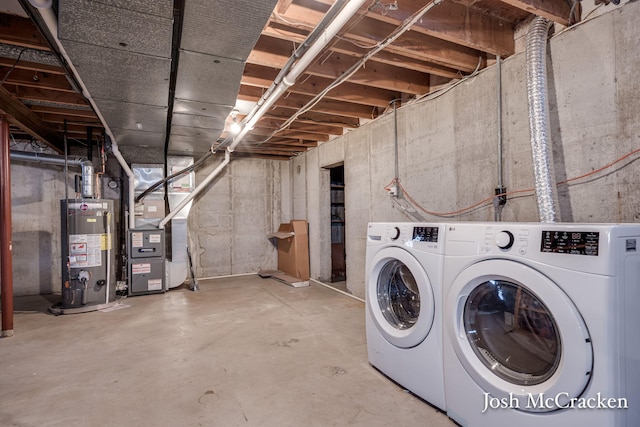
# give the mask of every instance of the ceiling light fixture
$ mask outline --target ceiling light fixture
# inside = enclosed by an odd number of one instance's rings
[[[232,122],[230,126],[229,130],[231,134],[236,135],[241,131],[241,125],[238,123],[237,118],[237,112],[238,111],[234,110],[231,112],[232,118]]]

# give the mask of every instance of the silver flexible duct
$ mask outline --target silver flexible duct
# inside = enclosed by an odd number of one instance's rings
[[[527,71],[527,82],[530,126],[536,195],[540,222],[556,222],[556,217],[554,197],[555,189],[551,156],[551,151],[549,147],[550,137],[549,115],[547,93],[547,74],[546,59],[547,37],[551,22],[544,18],[538,16],[533,22],[527,35],[526,57]]]

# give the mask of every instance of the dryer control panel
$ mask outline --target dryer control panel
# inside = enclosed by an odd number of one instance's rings
[[[521,255],[526,255],[528,250],[529,242],[529,230],[524,228],[509,228],[511,229],[501,228],[487,227],[485,234],[485,238],[484,245],[481,246],[481,252],[487,253],[491,253],[497,250],[500,252],[508,252],[515,251]]]
[[[569,254],[596,256],[598,255],[599,241],[599,232],[593,231],[589,232],[581,231],[559,231],[543,230],[541,238],[541,252]]]

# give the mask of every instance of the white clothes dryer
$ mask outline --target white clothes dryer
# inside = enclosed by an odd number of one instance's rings
[[[600,426],[615,427],[640,427],[640,224],[494,223],[452,223],[447,226],[445,238],[444,287],[444,348],[445,394],[448,416],[464,427],[490,427],[512,425],[522,427]]]
[[[366,302],[366,336],[369,362],[386,376],[437,408],[445,410],[442,350],[442,282],[444,224],[408,223],[369,223],[367,236],[365,289]]]

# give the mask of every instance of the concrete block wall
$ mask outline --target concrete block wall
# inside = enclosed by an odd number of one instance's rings
[[[555,175],[560,181],[593,171],[637,148],[640,141],[640,85],[638,81],[640,34],[640,3],[630,3],[556,35],[551,39],[548,61],[550,120]],[[415,200],[428,211],[451,212],[491,197],[498,182],[497,113],[497,67],[492,66],[436,98],[415,102],[398,109],[398,164],[401,183]],[[329,215],[318,199],[324,196],[324,189],[317,185],[327,165],[343,162],[345,170],[347,288],[355,295],[363,297],[367,221],[406,221],[412,219],[394,205],[384,188],[394,176],[394,117],[390,113],[291,161],[295,213],[304,209],[310,220],[310,233],[320,235]],[[600,174],[559,186],[559,219],[568,222],[637,222],[640,218],[640,175],[636,170],[635,155]],[[518,53],[502,62],[503,183],[510,191],[532,189],[534,185],[527,100],[525,53]],[[504,221],[538,221],[538,210],[532,191],[515,194],[503,209]],[[490,201],[464,214],[444,217],[420,212],[428,221],[494,221],[494,209]],[[311,276],[319,278],[330,254],[318,248],[311,260]],[[306,173],[296,173],[297,168],[306,168]],[[316,205],[321,210],[317,213],[311,211]]]

